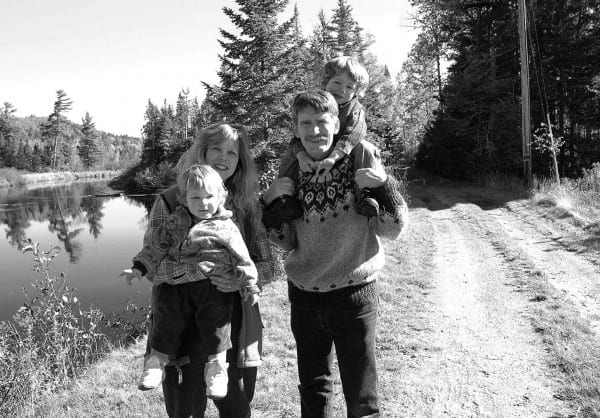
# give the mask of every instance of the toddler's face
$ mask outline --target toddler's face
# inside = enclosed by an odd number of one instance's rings
[[[353,98],[356,93],[357,85],[356,81],[348,74],[346,72],[342,72],[337,74],[328,81],[325,87],[325,90],[332,94],[339,106],[349,101]]]
[[[221,196],[219,188],[217,186],[213,186],[209,184],[204,187],[194,187],[189,189],[186,194],[186,203],[189,210],[196,220],[208,219],[214,216],[221,202]]]

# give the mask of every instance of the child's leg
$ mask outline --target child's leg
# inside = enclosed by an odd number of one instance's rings
[[[383,169],[380,160],[379,150],[375,146],[368,142],[363,140],[356,146],[352,152],[355,173],[358,168],[364,168]],[[358,213],[367,216],[377,216],[379,212],[379,204],[376,199],[374,194],[369,188],[359,189],[357,186],[356,195],[356,209]]]
[[[138,388],[141,390],[147,390],[154,389],[159,386],[164,378],[164,368],[169,361],[169,355],[174,355],[178,346],[184,322],[183,318],[182,307],[176,286],[172,286],[167,284],[162,284],[153,289],[156,294],[156,298],[152,301],[157,303],[153,310],[152,328],[148,335],[150,351],[144,356],[144,369],[138,380]]]
[[[219,399],[226,396],[228,383],[226,352],[232,347],[231,338],[231,318],[233,298],[233,294],[220,292],[207,280],[199,282],[198,288],[193,294],[196,306],[195,320],[199,330],[203,344],[204,350],[208,357],[208,361],[205,367],[206,396],[213,399]]]

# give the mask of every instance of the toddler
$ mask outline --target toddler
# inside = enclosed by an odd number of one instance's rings
[[[354,58],[347,56],[340,56],[327,62],[324,67],[321,82],[321,88],[332,94],[338,105],[340,128],[334,139],[335,147],[328,157],[320,161],[315,161],[309,156],[298,138],[293,138],[288,149],[281,161],[278,177],[288,177],[296,181],[299,176],[296,161],[298,161],[300,172],[315,171],[320,176],[327,176],[333,166],[345,156],[350,154],[354,148],[366,135],[366,126],[364,109],[358,101],[358,97],[363,95],[369,81],[369,77],[365,68]],[[284,195],[273,202],[269,209],[279,211],[281,220],[288,221],[299,217],[303,214],[299,203],[294,197]],[[357,197],[356,208],[357,212],[368,217],[379,215],[379,204],[370,188],[363,188],[356,193]],[[358,166],[353,168],[374,168],[376,167]],[[371,157],[364,161],[373,161]]]
[[[132,268],[124,270],[122,274],[127,280],[148,275],[151,279],[158,295],[151,330],[149,334],[151,350],[144,362],[144,368],[137,385],[142,390],[154,389],[159,386],[164,378],[164,368],[179,346],[183,330],[188,318],[193,318],[199,329],[208,359],[204,372],[207,398],[222,399],[227,393],[227,372],[226,351],[231,347],[230,332],[231,324],[232,294],[219,292],[207,277],[211,275],[233,274],[240,286],[242,296],[253,304],[258,301],[257,270],[251,259],[239,229],[231,219],[232,213],[224,208],[226,192],[220,175],[208,165],[195,165],[179,174],[177,181],[180,203],[163,225],[159,227],[152,238],[134,258]],[[162,278],[156,267],[166,258],[189,265],[184,276],[173,278]]]

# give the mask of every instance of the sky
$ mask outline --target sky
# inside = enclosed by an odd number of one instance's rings
[[[237,10],[238,6],[234,0],[61,0],[0,0],[0,29],[0,105],[9,101],[17,110],[15,115],[21,117],[32,115],[46,117],[52,112],[57,90],[63,89],[74,104],[66,117],[78,124],[88,111],[98,129],[115,134],[140,135],[148,99],[159,106],[164,101],[174,104],[179,92],[185,88],[201,102],[205,94],[201,81],[217,84],[218,54],[223,53],[218,42],[220,28],[235,32],[235,27],[221,10],[225,6]],[[393,76],[398,72],[419,32],[411,26],[410,17],[415,14],[407,0],[349,0],[355,20],[376,39],[372,49],[381,64],[386,64]],[[338,0],[297,0],[304,36],[312,33],[320,9],[330,18]],[[288,8],[280,17],[286,19],[292,16],[294,2],[290,1]]]

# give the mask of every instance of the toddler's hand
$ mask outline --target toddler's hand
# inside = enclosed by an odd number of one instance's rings
[[[141,281],[142,275],[141,271],[135,268],[132,269],[125,269],[121,271],[120,277],[124,278],[126,280],[127,284],[131,286],[131,283],[134,278],[139,278],[137,279]]]
[[[211,282],[220,292],[227,293],[235,292],[240,290],[239,283],[235,279],[232,272],[230,272],[208,276]]]
[[[259,295],[256,293],[247,293],[244,298],[245,303],[246,302],[249,302],[251,306],[255,305],[258,301],[259,299]]]
[[[306,172],[312,171],[315,167],[317,163],[316,164],[310,156],[307,153],[303,152],[298,154],[298,156],[297,156],[300,168],[301,171]]]

